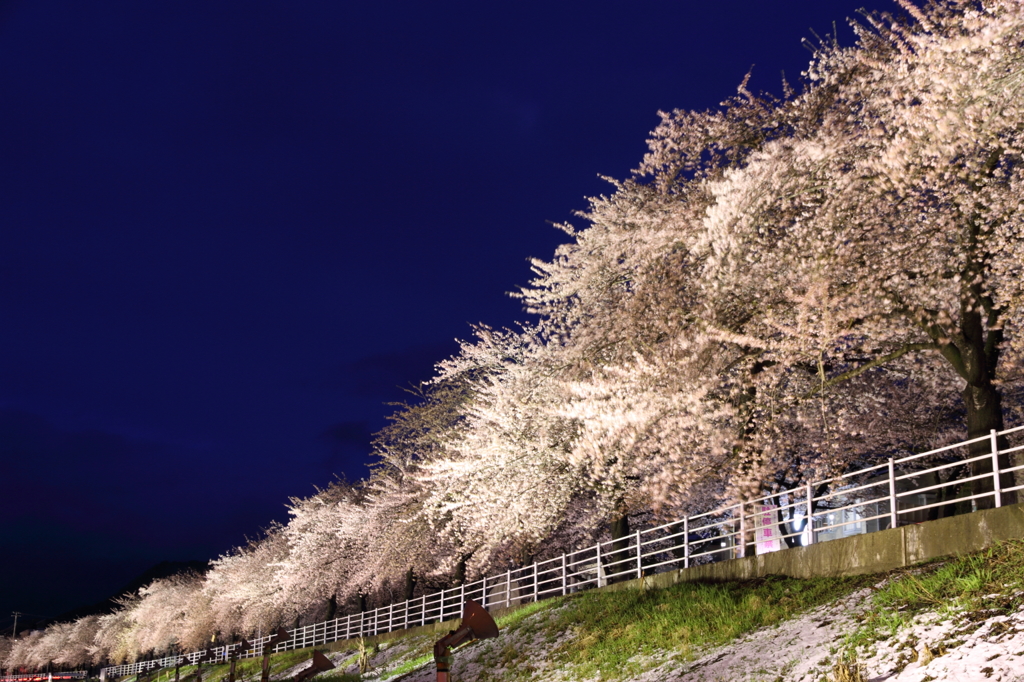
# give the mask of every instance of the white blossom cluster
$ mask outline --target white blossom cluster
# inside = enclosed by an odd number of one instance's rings
[[[572,548],[596,538],[609,521],[623,516],[705,511],[736,497],[820,479],[873,459],[960,439],[1000,428],[1019,411],[1024,351],[1024,7],[1019,0],[940,0],[921,9],[901,0],[902,15],[866,14],[854,46],[820,43],[798,94],[786,86],[783,98],[752,94],[746,86],[714,111],[664,113],[639,170],[581,212],[585,227],[562,226],[571,238],[549,261],[533,261],[535,279],[516,294],[535,321],[514,332],[481,326],[412,402],[399,408],[374,443],[378,463],[366,482],[334,485],[310,498],[292,500],[290,522],[218,560],[206,575],[156,581],[112,614],[54,626],[7,644],[7,667],[125,660],[324,617],[333,609],[357,609],[360,598],[383,603]]]

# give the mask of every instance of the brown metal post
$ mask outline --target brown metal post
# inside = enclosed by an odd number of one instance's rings
[[[437,677],[437,682],[450,682],[450,673],[453,660],[452,649],[471,640],[498,637],[498,628],[491,617],[482,606],[472,600],[466,600],[460,628],[449,633],[436,642],[434,646],[434,655]]]
[[[270,659],[271,653],[266,646],[264,649],[264,654],[262,659],[261,676],[261,682],[269,682],[270,672]]]
[[[278,628],[277,632],[269,641],[264,644],[262,667],[261,682],[269,682],[270,672],[270,657],[275,646],[281,642],[288,640],[288,633],[282,628]]]
[[[250,644],[244,638],[238,646],[229,656],[230,660],[229,677],[229,682],[235,682],[236,668],[237,661],[242,653],[250,648]]]
[[[202,662],[212,660],[216,657],[214,649],[210,648],[203,652],[203,654],[197,659],[197,673],[196,682],[202,682]]]

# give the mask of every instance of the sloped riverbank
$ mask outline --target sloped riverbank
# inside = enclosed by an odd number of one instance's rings
[[[683,584],[660,590],[584,593],[526,607],[499,620],[500,637],[468,645],[456,653],[453,674],[457,682],[498,682],[524,680],[624,680],[632,682],[762,681],[769,682],[841,682],[856,681],[929,682],[933,680],[1024,681],[1024,544],[1015,540],[979,553],[876,576],[807,580],[776,578],[737,583]],[[365,647],[365,680],[430,682],[435,678],[430,649],[438,634],[421,634]],[[358,677],[360,653],[353,647],[332,653],[340,668],[318,679]]]

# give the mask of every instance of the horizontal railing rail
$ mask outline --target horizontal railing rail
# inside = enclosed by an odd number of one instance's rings
[[[1024,425],[921,453],[890,459],[883,463],[799,486],[634,532],[627,537],[597,542],[592,546],[427,595],[291,630],[289,639],[274,646],[274,652],[317,646],[337,641],[375,635],[460,617],[466,598],[473,598],[486,608],[507,607],[603,586],[613,581],[728,559],[786,549],[790,544],[803,545],[900,526],[900,516],[911,521],[912,515],[946,506],[954,514],[976,509],[979,500],[991,498],[991,507],[1001,507],[1006,494],[1024,490],[1024,465],[1002,466],[998,458],[1024,450],[1024,444],[999,449],[999,441],[1017,433],[1024,436]],[[139,674],[177,665],[195,665],[205,651],[103,668],[105,678]],[[239,658],[260,657],[271,635],[256,638],[246,651],[238,651],[238,643],[213,647],[208,663],[222,662],[237,651]],[[951,457],[966,449],[968,456],[911,471],[913,464]],[[970,456],[969,446],[987,441],[989,453]],[[973,493],[964,484],[985,481],[987,489]],[[971,474],[971,464],[984,464],[992,470]],[[929,494],[943,499],[929,502]]]
[[[39,673],[17,674],[0,675],[0,682],[44,682],[70,680],[86,679],[87,675],[87,671],[73,671],[71,672],[59,672]]]

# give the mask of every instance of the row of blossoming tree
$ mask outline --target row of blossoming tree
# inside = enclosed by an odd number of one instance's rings
[[[359,484],[336,483],[311,498],[292,500],[290,521],[214,562],[208,573],[159,580],[126,599],[115,613],[58,624],[5,644],[7,667],[117,662],[262,632],[402,598],[582,545],[603,534],[620,538],[638,517],[700,512],[745,495],[803,484],[884,457],[988,433],[1018,418],[1022,382],[1024,285],[1024,8],[1018,0],[943,1],[920,8],[903,1],[898,15],[868,14],[854,24],[856,46],[818,43],[799,93],[784,83],[781,97],[752,94],[745,84],[715,111],[664,113],[638,170],[580,213],[583,227],[561,226],[570,237],[550,261],[534,261],[535,279],[516,295],[534,320],[516,331],[481,327],[375,438],[376,466]]]

